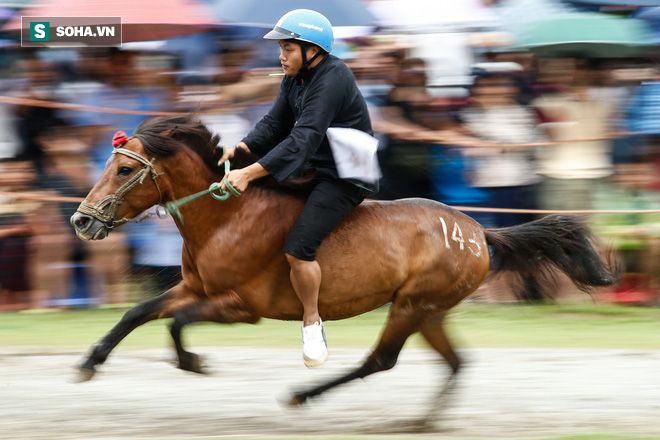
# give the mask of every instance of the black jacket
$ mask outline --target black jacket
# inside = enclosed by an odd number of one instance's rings
[[[243,140],[252,152],[261,157],[258,162],[278,181],[282,181],[304,168],[313,168],[319,176],[339,177],[325,131],[330,127],[356,128],[373,136],[370,119],[365,101],[357,87],[355,77],[347,66],[339,58],[328,54],[317,66],[311,69],[302,83],[297,77],[286,76],[283,80],[277,96],[269,112],[257,123],[255,127]],[[377,190],[375,186],[369,190]]]

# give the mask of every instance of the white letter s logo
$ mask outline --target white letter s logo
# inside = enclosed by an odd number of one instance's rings
[[[41,39],[45,38],[46,34],[45,33],[45,25],[41,24],[37,24],[34,28],[35,32],[35,37]]]

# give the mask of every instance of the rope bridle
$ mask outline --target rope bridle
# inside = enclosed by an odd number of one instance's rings
[[[108,229],[112,229],[117,226],[130,222],[138,223],[145,218],[151,215],[150,213],[143,213],[133,218],[125,218],[118,220],[114,220],[119,207],[124,201],[124,196],[136,186],[143,183],[146,176],[150,174],[159,194],[159,200],[158,205],[162,204],[162,193],[157,180],[164,173],[157,173],[154,166],[155,157],[150,161],[141,155],[135,152],[122,147],[118,147],[113,150],[113,154],[122,154],[136,160],[142,164],[142,169],[138,172],[119,188],[115,194],[111,194],[104,197],[93,205],[83,200],[77,212],[89,215],[102,222]]]

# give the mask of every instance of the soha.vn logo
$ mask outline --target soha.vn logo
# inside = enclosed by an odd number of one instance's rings
[[[115,27],[111,26],[57,26],[55,29],[55,34],[59,37],[115,37]],[[30,41],[51,41],[50,31],[51,29],[50,22],[30,22]]]

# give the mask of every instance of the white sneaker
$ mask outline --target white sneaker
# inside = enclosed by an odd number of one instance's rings
[[[327,345],[322,322],[319,318],[319,321],[311,325],[302,327],[303,345],[303,359],[306,367],[311,368],[320,366],[326,362],[328,355]]]

